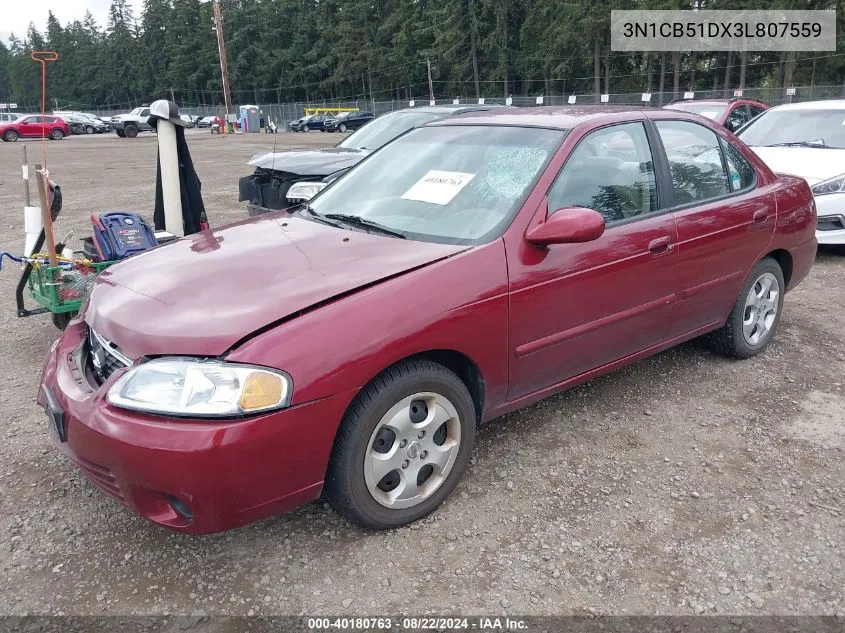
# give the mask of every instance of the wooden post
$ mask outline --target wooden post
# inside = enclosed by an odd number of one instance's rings
[[[48,189],[49,187],[46,174],[39,164],[36,171],[42,217],[48,256],[49,261],[51,266],[57,266],[58,262],[53,228],[52,216],[49,202]]]

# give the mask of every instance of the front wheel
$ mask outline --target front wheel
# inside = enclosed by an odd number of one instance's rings
[[[760,261],[753,270],[748,281],[742,289],[724,326],[710,335],[710,342],[719,353],[733,358],[742,359],[749,358],[762,352],[772,339],[779,323],[784,299],[785,285],[782,269],[776,261],[767,257]]]
[[[119,137],[124,138],[125,136],[125,134],[123,130],[116,130],[116,133]]]
[[[52,321],[55,327],[63,331],[74,317],[74,313],[52,313]]]
[[[16,130],[10,130],[12,129],[6,131],[3,135],[3,140],[9,142],[13,142],[17,141],[20,135]]]
[[[86,133],[90,135],[95,133],[93,126],[87,126],[85,129]]]
[[[338,511],[363,526],[374,529],[389,529],[416,521],[436,509],[452,492],[468,465],[475,437],[476,419],[474,403],[464,383],[452,372],[439,364],[423,360],[405,362],[388,370],[378,377],[359,394],[345,415],[336,439],[326,480],[326,495]]]
[[[347,130],[347,125],[342,123],[339,127],[339,131],[344,134]]]
[[[124,133],[125,137],[130,138],[136,138],[139,132],[138,128],[134,125],[125,125],[124,128]]]

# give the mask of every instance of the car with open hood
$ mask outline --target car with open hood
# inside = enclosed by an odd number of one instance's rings
[[[790,104],[774,107],[739,131],[738,135],[774,172],[794,175],[803,178],[811,187],[817,208],[818,223],[816,237],[819,244],[834,245],[845,245],[845,100],[830,100]]]
[[[49,433],[96,487],[160,526],[191,533],[220,531],[270,516],[326,495],[338,511],[370,529],[405,525],[431,513],[449,496],[469,465],[477,425],[684,341],[707,334],[716,350],[738,359],[763,353],[777,331],[786,293],[807,276],[815,257],[815,207],[805,180],[775,174],[750,150],[722,127],[681,111],[598,107],[477,112],[419,126],[380,148],[296,210],[276,212],[185,237],[115,264],[99,276],[85,304],[46,356],[38,399],[48,415]]]
[[[382,115],[344,139],[335,146],[306,151],[270,152],[254,156],[248,164],[256,168],[254,173],[239,180],[239,201],[246,201],[250,216],[293,207],[314,195],[339,175],[385,144],[416,126],[473,111],[483,111],[504,107],[495,105],[459,106],[443,105],[410,108]]]

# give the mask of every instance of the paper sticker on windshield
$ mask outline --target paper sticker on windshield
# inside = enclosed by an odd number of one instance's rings
[[[441,205],[446,205],[474,178],[476,174],[446,171],[431,170],[427,173],[407,191],[400,197],[404,199],[421,201]]]
[[[717,119],[719,115],[719,111],[703,111],[702,110],[701,115],[712,120],[713,120]]]

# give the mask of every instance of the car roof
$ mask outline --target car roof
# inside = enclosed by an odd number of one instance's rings
[[[468,113],[428,124],[435,125],[487,124],[531,127],[541,127],[557,129],[570,129],[582,123],[597,121],[618,119],[620,114],[631,113],[641,113],[652,108],[636,106],[608,106],[597,105],[576,107],[569,106],[555,107],[499,108]]]
[[[836,99],[834,100],[814,101],[785,104],[771,108],[774,110],[845,110],[845,99]]]
[[[671,105],[677,105],[683,103],[712,104],[727,104],[732,101],[729,99],[684,99],[682,100],[676,100],[665,104],[666,106]],[[735,100],[743,100],[738,98]]]
[[[754,104],[767,105],[758,99],[751,97],[732,97],[730,98],[708,99],[677,99],[665,104],[663,107],[682,104],[683,103],[710,104],[727,105],[733,103],[739,103],[746,102]]]
[[[424,112],[437,113],[447,115],[454,115],[466,112],[480,112],[495,109],[503,109],[509,107],[496,104],[461,105],[451,104],[444,104],[432,106],[428,105],[405,108],[393,112]]]

